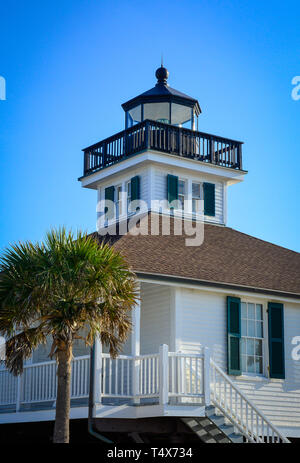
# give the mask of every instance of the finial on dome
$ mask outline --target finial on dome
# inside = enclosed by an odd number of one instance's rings
[[[161,67],[159,67],[156,71],[155,75],[157,79],[157,84],[160,84],[167,85],[167,80],[169,76],[169,72],[168,71],[163,65],[163,60],[161,63]]]

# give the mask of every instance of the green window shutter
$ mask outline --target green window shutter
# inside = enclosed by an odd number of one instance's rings
[[[170,203],[175,200],[178,200],[178,177],[170,174],[168,174],[167,177],[167,199],[169,203]]]
[[[114,186],[110,186],[110,187],[105,188],[105,201],[111,200],[110,201],[114,202],[114,190],[115,190]],[[105,207],[105,212],[107,221],[108,220],[110,220],[114,218],[114,211],[109,209],[107,208],[109,207]]]
[[[203,182],[204,200],[204,215],[211,216],[215,216],[215,184]]]
[[[268,305],[268,319],[269,341],[269,354],[270,376],[272,378],[278,378],[285,379],[285,371],[284,348],[284,315],[283,304],[270,302]]]
[[[131,179],[131,201],[138,200],[140,200],[140,177],[138,176],[136,176]]]
[[[228,346],[227,350],[228,354],[228,374],[233,375],[240,375],[241,373],[240,343],[241,333],[241,302],[239,298],[227,297],[227,320],[228,342]]]

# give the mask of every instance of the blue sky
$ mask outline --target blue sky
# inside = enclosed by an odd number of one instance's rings
[[[244,141],[244,167],[250,172],[243,183],[230,187],[228,201],[229,226],[279,245],[300,251],[299,237],[300,102],[291,98],[292,78],[300,74],[300,31],[299,26],[300,6],[298,1],[219,1],[213,0],[119,1],[69,0],[53,1],[11,0],[1,4],[0,51],[0,73],[7,81],[7,101],[0,101],[0,156],[1,180],[0,187],[1,209],[0,248],[19,240],[40,240],[49,227],[60,225],[94,232],[96,195],[94,191],[82,189],[77,179],[82,173],[82,148],[123,129],[124,119],[121,103],[154,85],[154,70],[159,66],[161,53],[170,74],[169,82],[171,86],[198,98],[203,112],[199,120],[200,130]]]

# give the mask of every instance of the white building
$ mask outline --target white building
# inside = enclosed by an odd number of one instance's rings
[[[300,336],[300,254],[239,232],[227,227],[227,187],[242,181],[247,172],[242,168],[242,143],[198,131],[198,117],[201,111],[198,101],[169,87],[167,83],[168,71],[162,67],[156,71],[158,82],[154,88],[122,105],[125,112],[125,130],[84,150],[84,175],[80,179],[83,187],[97,190],[99,234],[95,233],[95,239],[106,239],[127,258],[140,283],[140,301],[133,313],[133,330],[121,356],[114,361],[100,344],[96,343],[92,365],[93,375],[93,426],[116,442],[124,432],[132,440],[147,442],[161,434],[169,442],[188,442],[193,438],[209,442],[242,441],[259,442],[263,440],[270,442],[300,437],[300,362],[295,337]],[[15,380],[6,370],[0,370],[0,423],[8,423],[53,420],[55,397],[55,363],[47,360],[48,350],[44,346],[35,352],[22,377]],[[87,350],[79,341],[74,350],[71,418],[88,418],[88,406],[90,357]],[[116,210],[103,212],[101,200],[112,200]],[[139,201],[138,208],[130,206],[131,201]]]

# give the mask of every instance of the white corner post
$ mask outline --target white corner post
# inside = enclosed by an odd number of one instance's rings
[[[136,304],[132,312],[132,322],[131,345],[131,354],[133,358],[132,383],[133,403],[136,404],[140,404],[140,399],[136,397],[139,395],[140,363],[141,362],[137,358],[140,354],[140,329],[141,307],[141,303],[140,298]],[[139,291],[139,297],[140,297],[140,289]]]
[[[93,397],[94,406],[101,404],[102,398],[102,376],[103,378],[102,369],[102,344],[98,336],[97,336],[95,340],[94,351],[94,382],[93,386],[94,392],[94,399]]]
[[[210,352],[209,348],[205,347],[203,351],[204,356],[203,359],[203,363],[204,383],[204,396],[205,406],[209,406],[211,402],[210,397]]]
[[[169,383],[169,372],[168,349],[168,345],[164,344],[159,346],[159,401],[160,405],[165,405],[168,403]]]

